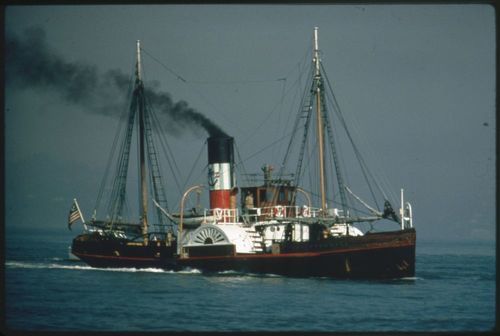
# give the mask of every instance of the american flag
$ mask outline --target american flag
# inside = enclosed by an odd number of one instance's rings
[[[68,219],[68,228],[71,229],[71,225],[76,221],[79,219],[81,219],[81,215],[79,210],[75,201],[74,201],[71,208],[69,212]]]

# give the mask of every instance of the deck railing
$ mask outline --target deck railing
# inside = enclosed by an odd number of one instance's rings
[[[239,217],[239,211],[236,207],[236,209],[229,209],[215,208],[213,209],[206,209],[204,213],[205,218],[205,222],[222,223],[233,223],[238,221]]]
[[[322,213],[322,209],[305,206],[287,206],[277,205],[268,207],[244,209],[242,216],[245,222],[255,222],[275,219],[298,218],[311,218],[320,217]],[[206,209],[204,213],[205,218],[204,222],[211,223],[233,223],[239,221],[240,213],[239,209],[226,209],[216,208],[214,209]],[[342,211],[337,209],[329,209],[329,215],[342,216]]]

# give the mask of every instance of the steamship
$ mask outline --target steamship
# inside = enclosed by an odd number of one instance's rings
[[[318,29],[314,28],[312,66],[309,82],[292,130],[303,133],[292,137],[303,140],[293,147],[295,139],[290,140],[280,169],[276,172],[268,164],[262,165],[263,177],[248,179],[239,185],[236,172],[238,165],[234,153],[235,139],[223,132],[213,132],[206,141],[208,156],[208,182],[188,188],[180,198],[180,213],[170,212],[166,199],[156,152],[152,139],[153,125],[158,124],[147,107],[147,100],[141,76],[141,50],[138,42],[137,49],[136,77],[124,142],[118,163],[107,218],[100,220],[94,217],[86,224],[75,199],[69,220],[70,224],[79,219],[84,223],[85,231],[73,239],[71,253],[92,267],[112,267],[159,268],[171,270],[196,269],[206,272],[231,271],[258,274],[273,274],[286,276],[376,279],[411,277],[415,276],[415,257],[416,231],[413,226],[411,204],[404,201],[404,194],[401,188],[398,214],[382,190],[383,207],[373,206],[353,192],[347,184],[339,158],[338,143],[333,131],[334,115],[342,127],[345,123],[321,62],[318,44]],[[128,161],[134,123],[137,127],[140,164],[138,171],[139,181],[140,219],[135,223],[126,223],[122,216],[126,201],[125,196]],[[199,205],[187,211],[187,201],[194,191],[199,194],[208,190],[209,207],[205,209]],[[369,182],[372,176],[346,128],[343,128],[360,164],[365,181]],[[305,166],[314,168],[319,180],[306,187]],[[295,154],[297,163],[293,175],[286,172],[287,164]],[[377,230],[376,225],[381,222],[395,227],[388,230]],[[150,212],[155,214],[159,224],[151,225]],[[335,115],[326,105],[333,101]],[[375,183],[375,187],[369,187],[371,195],[379,184]]]

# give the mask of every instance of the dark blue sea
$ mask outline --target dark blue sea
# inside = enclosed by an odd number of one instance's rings
[[[229,272],[207,276],[195,270],[176,272],[158,270],[113,269],[103,270],[89,267],[82,263],[68,260],[68,247],[75,233],[61,231],[7,231],[5,241],[5,320],[8,330],[31,331],[261,331],[325,331],[329,332],[360,331],[397,331],[491,331],[495,325],[495,298],[496,292],[495,243],[454,243],[417,241],[416,278],[383,281],[360,281],[319,278],[290,278],[272,275],[248,275]]]

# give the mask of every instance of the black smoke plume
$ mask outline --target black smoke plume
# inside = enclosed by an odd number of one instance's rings
[[[47,90],[56,92],[66,101],[83,107],[91,112],[115,116],[120,115],[126,107],[125,103],[127,94],[131,88],[131,77],[116,69],[99,74],[97,67],[79,62],[71,62],[58,55],[47,46],[44,29],[37,27],[31,27],[23,32],[22,38],[8,33],[6,37],[5,70],[6,86],[24,89]],[[159,91],[155,86],[148,87],[145,91],[147,99],[156,111],[160,111],[162,116],[166,117],[166,128],[170,133],[179,134],[183,130],[196,128],[205,130],[211,136],[226,136],[225,132],[208,118],[199,112],[189,107],[185,101],[174,102],[169,93]]]

